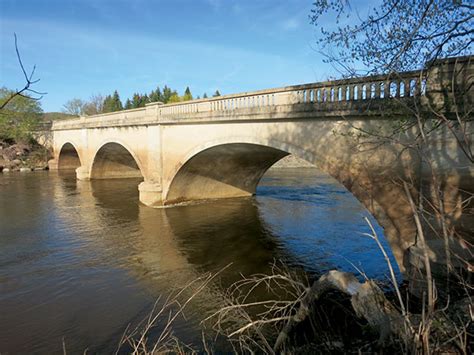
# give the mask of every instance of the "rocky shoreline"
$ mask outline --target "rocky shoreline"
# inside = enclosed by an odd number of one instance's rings
[[[44,170],[48,170],[48,161],[51,156],[50,151],[44,147],[36,143],[28,144],[19,143],[17,144],[10,144],[0,140],[0,172],[5,173],[16,171],[23,172]]]

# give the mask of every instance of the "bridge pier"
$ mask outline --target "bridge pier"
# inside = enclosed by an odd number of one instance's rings
[[[82,181],[86,181],[90,180],[91,176],[90,170],[83,166],[79,166],[75,171],[76,171],[76,177],[77,179]]]
[[[146,205],[146,206],[155,207],[163,206],[162,189],[162,185],[156,182],[145,181],[140,183],[138,187],[139,193],[139,198],[140,202]]]

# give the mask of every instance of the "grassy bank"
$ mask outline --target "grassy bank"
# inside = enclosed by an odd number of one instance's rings
[[[155,307],[141,323],[132,328],[127,328],[118,347],[118,353],[148,354],[165,353],[212,353],[317,354],[322,353],[453,354],[472,354],[473,310],[468,289],[454,297],[440,298],[433,309],[429,310],[425,294],[418,298],[410,294],[406,285],[388,287],[377,282],[334,270],[312,281],[305,273],[283,267],[273,267],[272,273],[243,278],[227,289],[223,296],[223,306],[213,314],[202,315],[202,341],[198,344],[185,344],[172,332],[175,320],[186,316],[187,308],[199,294],[215,282],[217,275],[207,275],[195,280],[174,293],[159,307]]]

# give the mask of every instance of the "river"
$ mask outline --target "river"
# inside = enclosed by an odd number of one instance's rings
[[[203,294],[188,310],[186,320],[179,319],[174,332],[186,342],[200,337],[199,322],[204,315],[219,307],[219,287],[224,288],[244,275],[267,272],[275,260],[306,271],[313,276],[334,268],[357,272],[355,267],[362,269],[369,277],[386,280],[388,272],[385,262],[374,241],[363,234],[370,231],[362,217],[369,216],[390,255],[390,250],[383,237],[383,232],[370,215],[350,193],[333,179],[312,168],[294,169],[275,169],[268,172],[259,184],[256,197],[203,202],[163,209],[152,209],[139,204],[137,187],[139,180],[108,180],[88,182],[76,181],[73,175],[45,172],[0,174],[0,353],[61,353],[64,340],[68,354],[82,353],[86,348],[91,352],[110,352],[115,349],[126,326],[144,317],[160,295],[165,296],[172,290],[207,272],[216,272],[229,265],[218,277],[211,292]]]

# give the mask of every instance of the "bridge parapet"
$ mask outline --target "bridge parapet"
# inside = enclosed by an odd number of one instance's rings
[[[446,106],[446,98],[451,96],[445,91],[453,89],[451,84],[467,86],[471,93],[473,65],[471,56],[443,60],[431,64],[427,69],[398,73],[321,82],[263,90],[169,104],[151,103],[142,108],[121,111],[70,120],[57,121],[53,125],[53,130],[102,127],[143,125],[208,119],[213,120],[242,119],[272,119],[298,117],[298,113],[303,112],[306,116],[309,110],[322,117],[384,115],[388,110],[390,116],[407,113],[405,108],[415,101],[420,102],[422,106]],[[453,78],[460,70],[464,75]]]

